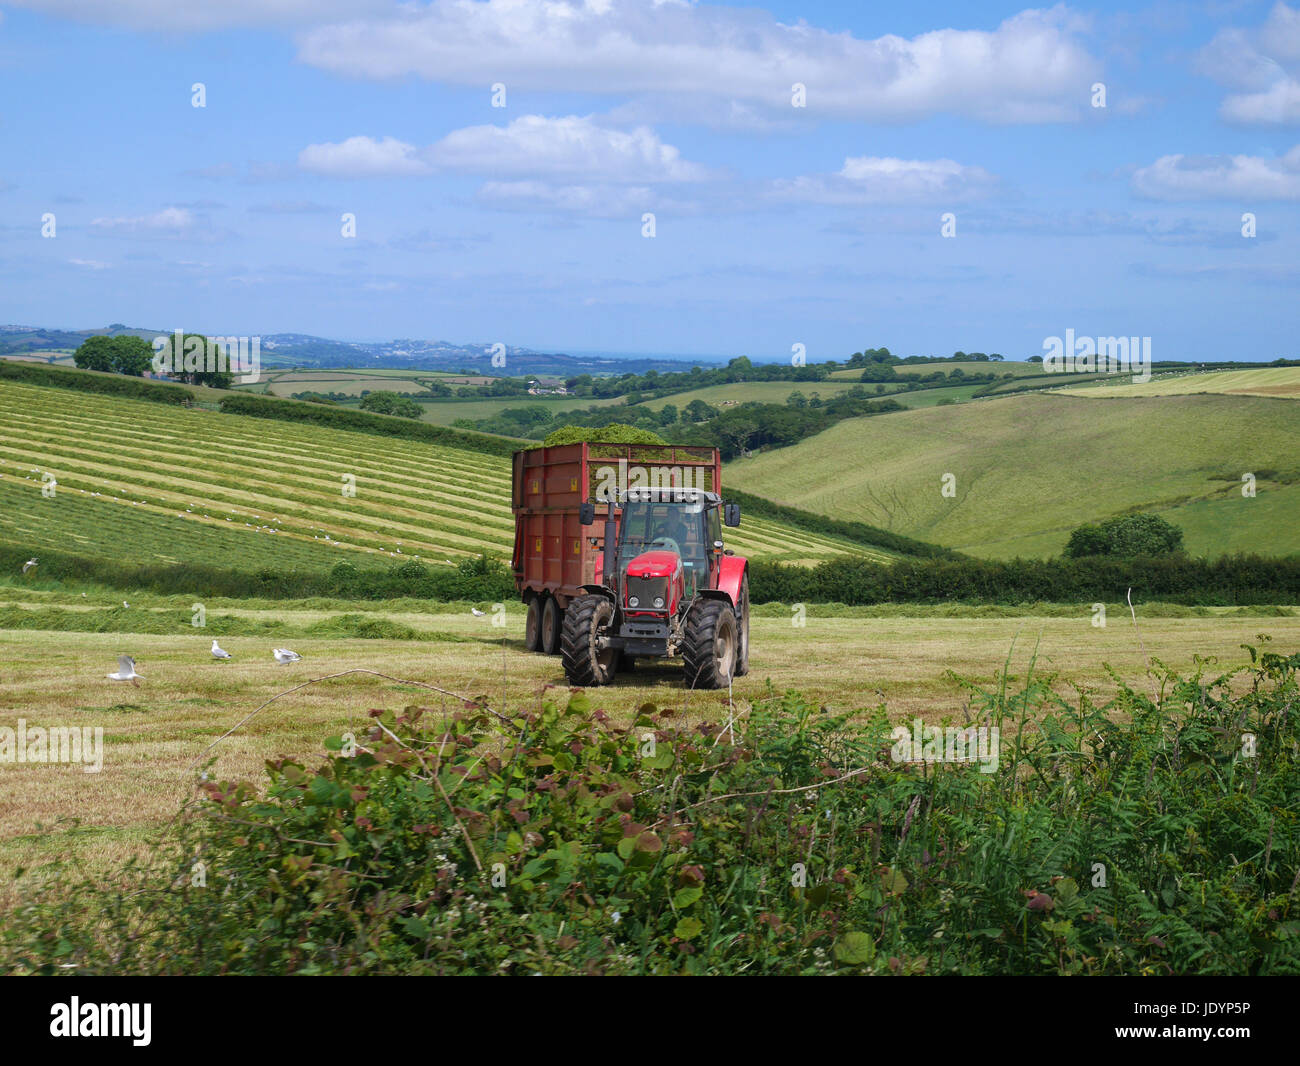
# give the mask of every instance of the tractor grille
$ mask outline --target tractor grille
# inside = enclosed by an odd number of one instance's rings
[[[639,605],[634,608],[629,606],[629,609],[642,611],[649,610],[664,609],[653,607],[653,601],[656,596],[664,598],[665,607],[667,603],[667,579],[663,577],[642,578],[628,575],[626,582],[626,594],[628,603],[635,596],[639,601]]]

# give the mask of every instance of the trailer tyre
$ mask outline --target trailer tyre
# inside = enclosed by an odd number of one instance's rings
[[[541,605],[537,596],[530,596],[527,601],[527,609],[525,627],[525,646],[531,652],[537,652],[541,650]]]
[[[601,649],[598,645],[599,639],[613,628],[615,613],[613,603],[605,596],[587,595],[572,600],[564,614],[561,645],[561,653],[566,680],[572,686],[590,687],[608,684],[616,674],[620,655],[619,650],[612,648]]]
[[[554,655],[560,653],[564,611],[558,604],[554,597],[547,595],[542,612],[541,623],[541,649],[545,654]]]
[[[736,667],[738,643],[738,628],[734,611],[726,601],[714,599],[698,600],[687,617],[685,642],[683,651],[685,680],[689,688],[712,689],[725,688],[730,684]]]

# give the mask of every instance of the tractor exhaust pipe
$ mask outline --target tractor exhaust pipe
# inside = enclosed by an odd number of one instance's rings
[[[602,567],[605,583],[617,593],[618,585],[616,570],[616,555],[617,525],[614,515],[614,509],[612,503],[604,525],[603,559]]]

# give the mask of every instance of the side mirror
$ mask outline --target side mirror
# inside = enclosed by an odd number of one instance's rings
[[[582,502],[579,508],[579,519],[581,524],[587,526],[594,523],[595,513],[595,505],[591,502]]]
[[[738,527],[740,524],[740,505],[736,503],[726,503],[724,506],[724,522],[727,527]]]

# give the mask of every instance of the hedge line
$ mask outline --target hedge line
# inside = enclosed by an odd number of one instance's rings
[[[390,437],[418,440],[496,456],[509,457],[522,445],[513,441],[391,416],[380,415],[349,408],[274,399],[247,393],[238,393],[221,399],[221,411],[225,413],[311,424]]]
[[[905,560],[887,566],[852,558],[825,562],[814,568],[750,561],[751,597],[755,603],[968,603],[1013,604],[1032,602],[1081,603],[1122,601],[1131,587],[1134,602],[1157,601],[1195,606],[1300,605],[1300,555],[1280,559],[1240,555],[1213,560],[1176,558],[984,561],[972,559]],[[201,597],[295,599],[317,596],[363,600],[415,597],[433,601],[462,600],[510,602],[516,595],[512,576],[505,563],[483,557],[465,560],[455,567],[431,567],[412,561],[384,569],[364,570],[344,561],[326,573],[265,568],[249,571],[180,564],[142,564],[124,567],[120,562],[41,550],[38,577],[91,582],[124,589]],[[16,573],[33,550],[0,547],[0,572]]]
[[[1238,555],[1209,560],[1182,556],[1127,559],[1103,558],[995,561],[972,559],[905,560],[884,566],[860,559],[827,561],[812,569],[774,563],[750,562],[751,596],[755,602],[837,602],[849,605],[901,602],[926,603],[967,602],[1012,604],[1026,602],[1122,602],[1131,587],[1134,602],[1153,600],[1189,605],[1216,606],[1300,603],[1300,556],[1270,558],[1253,555]]]
[[[839,536],[860,544],[924,558],[962,558],[961,554],[951,549],[909,538],[865,523],[837,519],[779,504],[764,498],[735,490],[724,490],[723,495],[726,500],[740,504],[742,508],[742,524],[744,514],[781,521],[786,524],[810,532]]]
[[[363,570],[348,562],[338,563],[331,571],[304,571],[266,567],[248,571],[206,565],[145,563],[129,566],[116,560],[87,557],[53,551],[0,547],[0,572],[13,573],[20,571],[24,561],[34,554],[39,558],[36,578],[90,582],[122,589],[210,598],[302,599],[320,596],[345,599],[380,600],[407,597],[423,598],[433,601],[466,600],[494,602],[508,600],[516,595],[512,575],[502,562],[483,558],[468,559],[453,567],[431,567],[412,561],[385,569]]]
[[[59,368],[23,361],[0,359],[0,379],[95,393],[125,396],[131,398],[177,405],[195,401],[195,394],[183,386],[158,382],[130,376]]]

